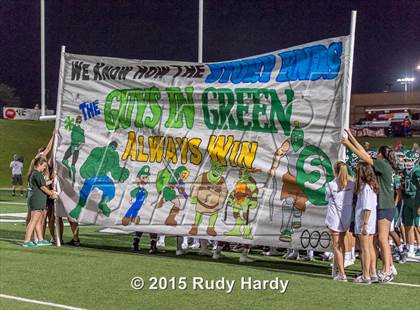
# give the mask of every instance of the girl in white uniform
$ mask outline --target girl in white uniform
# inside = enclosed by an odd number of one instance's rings
[[[335,263],[338,267],[338,273],[334,278],[334,280],[347,282],[347,280],[344,269],[344,264],[345,248],[344,241],[345,235],[350,226],[352,214],[352,204],[354,189],[354,183],[348,172],[347,164],[339,160],[334,166],[335,179],[326,185],[326,197],[328,200],[328,206],[325,224],[330,229],[330,233],[332,237]]]
[[[355,233],[359,239],[360,244],[362,263],[362,274],[354,280],[355,283],[362,284],[371,284],[371,278],[377,278],[376,271],[376,254],[373,242],[373,237],[376,232],[376,217],[377,195],[379,191],[379,186],[372,166],[371,166],[365,162],[359,162],[356,168],[356,176],[355,191],[358,196],[355,211]]]

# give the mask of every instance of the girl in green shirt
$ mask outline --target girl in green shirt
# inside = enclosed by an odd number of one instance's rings
[[[46,207],[47,195],[54,199],[57,197],[57,193],[49,189],[48,189],[42,172],[46,170],[47,166],[47,158],[40,156],[34,159],[34,168],[29,178],[28,201],[28,207],[31,213],[30,220],[27,226],[23,246],[26,247],[36,247],[42,245],[50,245],[50,242],[46,240],[39,240],[36,244],[30,240],[35,230],[37,235],[38,236],[42,236],[43,225],[42,224],[42,214]]]

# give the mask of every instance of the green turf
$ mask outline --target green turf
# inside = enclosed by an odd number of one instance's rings
[[[39,147],[46,146],[51,136],[54,126],[54,122],[28,121],[6,120],[0,120],[0,139],[1,143],[0,152],[0,187],[10,187],[10,176],[11,172],[9,166],[14,154],[18,154],[24,156],[24,173],[26,174],[29,164],[29,163],[36,154]]]
[[[98,227],[81,227],[80,232],[83,247],[75,248],[67,246],[24,249],[21,245],[25,227],[20,223],[0,223],[0,292],[4,294],[91,309],[227,309],[254,309],[261,306],[267,309],[337,309],[355,309],[370,308],[393,309],[401,305],[401,297],[404,297],[404,306],[410,309],[415,309],[419,288],[385,285],[358,286],[351,283],[335,283],[330,278],[329,262],[303,262],[289,261],[276,257],[264,257],[256,252],[251,256],[258,261],[244,266],[238,263],[238,254],[227,253],[225,258],[218,261],[193,253],[182,257],[175,257],[174,238],[167,238],[167,251],[155,256],[147,255],[147,236],[142,242],[143,251],[139,254],[130,252],[131,236],[106,234],[97,232]],[[146,279],[153,277],[187,277],[189,285],[195,275],[208,279],[218,279],[222,277],[237,281],[237,286],[229,296],[225,291],[175,290],[150,291],[146,289],[139,291],[130,288],[130,279],[135,276],[140,276]],[[240,290],[238,286],[241,276],[250,276],[254,279],[269,280],[277,277],[283,280],[290,280],[288,290],[283,294],[270,290]],[[397,265],[399,273],[395,281],[420,285],[420,263],[408,263],[403,265]],[[41,309],[45,308],[14,301],[0,299],[2,309]],[[360,263],[347,269],[350,277],[360,270]],[[65,240],[70,240],[69,228],[66,228]],[[295,274],[297,272],[315,273],[316,275]]]

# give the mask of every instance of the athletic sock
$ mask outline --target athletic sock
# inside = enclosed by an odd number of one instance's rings
[[[356,256],[355,255],[355,247],[352,247],[351,252],[351,259],[354,260],[355,260]]]
[[[351,261],[352,259],[352,253],[350,252],[345,252],[345,260],[347,261]]]

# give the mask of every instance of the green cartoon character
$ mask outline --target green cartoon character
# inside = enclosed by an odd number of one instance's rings
[[[224,177],[222,176],[225,171],[225,167],[219,162],[215,161],[211,163],[211,169],[207,172],[200,174],[193,183],[191,191],[191,203],[196,204],[196,210],[194,223],[189,233],[191,235],[197,235],[199,226],[202,220],[203,215],[209,216],[209,223],[207,229],[207,234],[210,236],[216,236],[215,226],[219,210],[223,208],[228,192]]]
[[[107,175],[110,173],[113,179],[117,182],[124,182],[129,176],[129,170],[119,165],[119,155],[117,151],[117,142],[113,141],[106,147],[97,147],[92,150],[80,169],[80,176],[85,180],[83,186],[80,191],[79,200],[76,207],[69,213],[69,216],[77,220],[79,217],[82,209],[86,204],[89,196],[93,189],[96,188],[102,191],[102,197],[99,203],[98,207],[106,217],[109,217],[111,210],[107,204],[115,197],[115,188],[114,181]]]
[[[172,207],[168,216],[165,221],[165,225],[172,226],[176,226],[177,224],[176,217],[180,210],[180,201],[179,197],[180,195],[186,199],[188,198],[188,194],[185,191],[185,187],[184,182],[186,181],[190,174],[186,167],[182,166],[179,167],[174,170],[168,166],[157,174],[156,182],[156,186],[157,192],[161,195],[155,208],[161,208],[165,202],[172,202]]]
[[[81,147],[85,142],[85,135],[83,130],[80,125],[82,121],[82,117],[77,115],[75,122],[73,118],[66,118],[66,129],[71,130],[71,141],[69,147],[64,154],[62,162],[64,166],[68,169],[69,175],[72,180],[72,185],[74,186],[76,171],[75,165],[78,159],[79,155],[79,151]],[[72,157],[71,166],[69,164],[69,158]]]
[[[124,216],[122,220],[122,225],[126,226],[134,222],[137,226],[140,222],[140,218],[139,213],[148,195],[148,191],[145,187],[149,182],[150,171],[150,167],[148,165],[144,165],[140,170],[137,175],[136,181],[137,187],[130,192],[132,206],[128,210]]]
[[[253,172],[249,169],[241,168],[239,172],[239,179],[235,185],[235,189],[230,194],[227,201],[227,206],[225,210],[225,219],[226,221],[228,207],[233,207],[233,216],[235,220],[235,227],[229,231],[224,233],[225,236],[236,236],[251,240],[253,239],[251,229],[249,223],[249,210],[257,208],[258,191],[255,180],[249,173]]]

